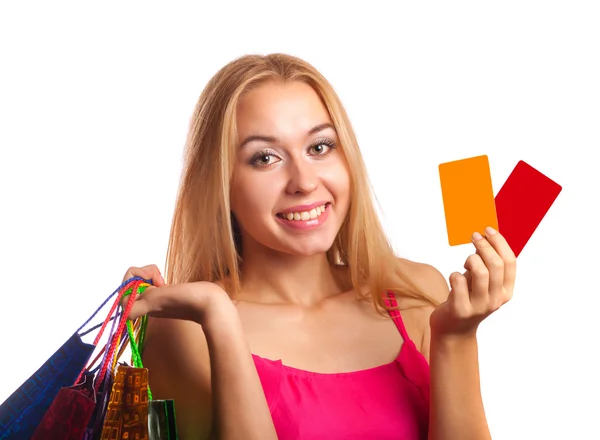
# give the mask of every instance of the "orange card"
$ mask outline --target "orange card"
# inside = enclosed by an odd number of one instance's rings
[[[471,243],[472,234],[477,231],[484,235],[484,227],[491,226],[498,231],[498,223],[488,157],[484,155],[470,158],[439,164],[439,172],[449,244],[452,246]]]

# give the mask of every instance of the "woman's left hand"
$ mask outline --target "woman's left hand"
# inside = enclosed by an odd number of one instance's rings
[[[482,321],[512,298],[516,273],[516,257],[503,236],[492,228],[486,228],[486,236],[482,237],[478,232],[473,235],[473,243],[476,249],[476,253],[469,256],[464,266],[467,271],[463,274],[455,272],[450,275],[450,292],[447,300],[435,309],[431,314],[430,321],[432,335],[473,335]]]

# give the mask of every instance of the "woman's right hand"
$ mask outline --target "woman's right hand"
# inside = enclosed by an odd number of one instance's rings
[[[159,318],[179,319],[193,321],[203,325],[206,317],[217,312],[223,312],[232,313],[236,311],[235,307],[228,295],[218,284],[207,282],[195,282],[171,285],[167,286],[156,264],[142,267],[131,267],[126,273],[123,279],[125,281],[133,277],[140,277],[147,280],[152,280],[152,284],[141,294],[137,295],[136,300],[128,317],[133,320],[144,315]],[[123,298],[123,305],[127,303],[127,298]]]
[[[257,370],[235,304],[219,285],[207,282],[195,282],[176,285],[166,285],[157,267],[152,265],[139,268],[132,268],[125,274],[125,281],[135,276],[152,281],[153,285],[137,296],[129,317],[134,319],[144,315],[169,319],[149,319],[144,346],[144,364],[152,373],[150,381],[156,399],[173,399],[177,406],[177,419],[180,438],[209,439],[277,439],[277,435]],[[181,320],[194,321],[202,326],[192,325]]]

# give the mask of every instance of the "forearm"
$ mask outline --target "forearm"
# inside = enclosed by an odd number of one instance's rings
[[[475,334],[468,336],[437,337],[432,334],[430,346],[431,402],[431,408],[429,430],[429,440],[487,440],[491,439],[481,396],[477,341]]]
[[[237,315],[232,316],[232,310],[227,310],[213,315],[205,321],[205,331],[210,355],[213,410],[214,431],[218,440],[241,439],[249,440],[258,439],[262,440],[277,439],[277,437],[268,406],[252,356],[248,347]]]

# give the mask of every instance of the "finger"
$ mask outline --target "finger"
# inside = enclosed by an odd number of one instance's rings
[[[138,301],[141,296],[140,287],[144,281],[136,280],[123,287],[120,293],[122,295],[120,302],[123,312],[127,308],[132,296],[134,297],[133,302]],[[153,287],[149,286],[148,288]]]
[[[448,300],[455,315],[459,318],[468,318],[471,314],[471,306],[469,296],[469,290],[465,276],[457,272],[453,272],[449,277],[449,281],[451,289],[449,295]]]
[[[130,320],[134,320],[143,316],[151,314],[153,310],[152,307],[152,301],[151,296],[140,296],[134,304],[130,312],[128,317]],[[147,288],[151,289],[152,287]]]
[[[150,271],[143,269],[145,268],[137,267],[130,267],[127,271],[123,278],[123,282],[124,282],[134,277],[139,277],[144,279],[147,280],[151,278],[151,274]]]
[[[486,303],[488,302],[489,288],[489,272],[480,255],[476,254],[471,254],[466,261],[464,267],[471,275],[471,287],[470,294],[471,302],[479,304]]]
[[[469,292],[470,291],[472,290],[472,275],[470,271],[468,270],[467,270],[462,274],[466,279]]]
[[[160,287],[150,286],[138,299],[135,303],[129,315],[129,319],[134,320],[142,316],[147,315],[151,317],[191,320],[195,318],[195,308],[190,306],[190,297],[193,295],[181,295],[173,294],[182,287],[176,286],[166,286]]]
[[[504,265],[504,274],[503,285],[507,290],[511,290],[514,285],[516,276],[516,257],[512,249],[504,237],[497,231],[489,227],[486,230],[486,239],[496,251],[503,261]]]
[[[488,293],[496,299],[500,298],[503,292],[504,284],[504,262],[496,250],[487,239],[479,234],[474,234],[473,240],[477,253],[484,265],[489,277],[489,283],[487,287]]]
[[[123,282],[133,277],[140,277],[146,280],[151,280],[153,285],[159,287],[165,284],[165,282],[160,272],[160,271],[156,265],[149,265],[142,267],[133,267],[129,268],[124,277]]]
[[[158,310],[161,302],[160,294],[157,296],[155,292],[149,293],[160,288],[151,285],[144,290],[143,294],[139,294],[138,288],[135,293],[136,295],[135,301],[128,315],[128,319],[133,320],[145,315],[150,315]],[[122,304],[124,311],[129,300],[129,296],[123,298]]]
[[[151,280],[153,285],[159,287],[165,285],[165,281],[159,269],[155,264],[150,264],[152,265],[143,266],[145,267],[141,268],[150,273],[151,276],[148,278],[146,278]]]

